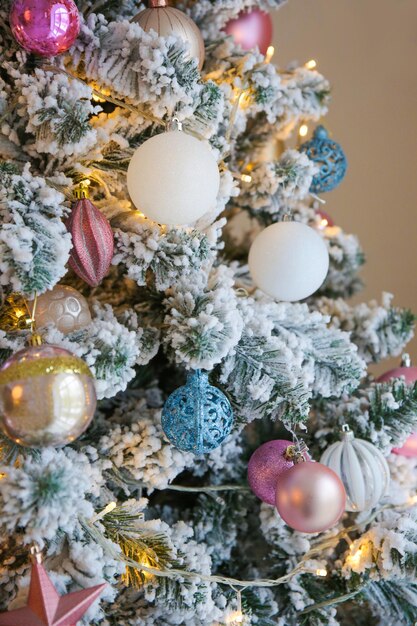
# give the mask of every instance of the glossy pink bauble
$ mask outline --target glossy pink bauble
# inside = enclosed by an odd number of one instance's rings
[[[80,28],[80,19],[78,9],[73,0],[14,0],[11,7],[10,16],[10,24],[13,35],[19,44],[28,52],[44,57],[55,56],[67,51],[72,45],[78,36]]]
[[[267,13],[256,8],[249,11],[242,11],[237,18],[229,21],[225,28],[226,34],[232,36],[237,44],[238,44],[245,50],[250,50],[258,47],[262,54],[266,54],[268,47],[272,44],[273,26],[271,16]]]
[[[404,377],[406,384],[414,384],[417,380],[417,367],[411,367],[401,367],[390,370],[378,378],[376,382],[386,382],[395,378]],[[401,448],[393,448],[392,452],[399,455],[409,458],[417,458],[417,433],[412,433]]]
[[[314,462],[303,462],[293,466],[279,478],[276,495],[276,505],[278,512],[287,525],[298,531],[306,533],[315,533],[324,531],[335,525],[344,513],[346,502],[346,493],[343,485],[336,473],[320,463]]]
[[[408,438],[402,447],[398,448],[393,448],[392,451],[393,453],[409,458],[417,458],[417,433],[412,433]]]
[[[401,367],[395,368],[385,373],[378,378],[376,382],[387,382],[390,380],[397,378],[404,377],[406,384],[414,384],[417,380],[417,367],[413,366],[408,367]]]

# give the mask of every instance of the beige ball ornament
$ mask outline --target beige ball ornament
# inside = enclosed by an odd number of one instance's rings
[[[167,0],[150,0],[147,8],[134,17],[132,21],[139,24],[144,31],[148,32],[153,30],[161,37],[176,36],[189,44],[190,57],[198,59],[198,67],[200,71],[205,61],[205,52],[204,41],[200,31],[196,24],[183,12],[173,7],[168,6]]]
[[[91,315],[87,301],[82,294],[72,287],[64,285],[56,285],[52,290],[45,293],[38,297],[35,312],[36,328],[41,329],[52,324],[61,332],[65,334],[80,330],[88,326],[91,322]],[[32,313],[33,311],[34,303],[32,302],[28,304]]]
[[[329,254],[322,237],[313,229],[303,223],[291,221],[282,221],[267,227],[256,237],[250,249],[248,262],[251,275],[255,284],[264,292],[277,300],[291,302],[305,299],[317,291],[323,283],[327,275],[329,266]]]
[[[85,362],[65,349],[50,345],[42,345],[28,347],[11,356],[0,368],[0,428],[5,435],[19,445],[30,447],[62,446],[75,440],[90,424],[96,408],[96,395],[93,376]]]
[[[181,130],[181,125],[177,122],[178,130],[172,130],[155,136],[143,143],[135,152],[130,162],[127,174],[127,186],[132,201],[136,208],[153,221],[170,226],[191,224],[215,207],[220,184],[220,176],[217,162],[207,142],[199,140]]]

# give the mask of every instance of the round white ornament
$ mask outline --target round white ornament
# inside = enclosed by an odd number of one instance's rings
[[[136,208],[153,221],[170,226],[192,224],[215,206],[220,184],[220,177],[217,162],[207,142],[201,141],[180,130],[173,130],[155,136],[148,140],[137,149],[130,162],[127,174],[127,183],[129,194]]]
[[[341,479],[345,488],[347,497],[346,504],[346,511],[365,511],[373,508],[386,493],[388,489],[390,480],[390,472],[386,460],[379,450],[371,443],[361,439],[356,439],[346,424],[343,428],[343,436],[342,441],[332,444],[321,457],[320,462],[334,471]]]
[[[257,236],[252,245],[249,254],[249,269],[254,282],[265,293],[278,300],[290,302],[305,299],[319,289],[326,278],[329,266],[329,257],[327,248],[321,236],[313,229],[303,223],[291,221],[282,221],[267,227]]]

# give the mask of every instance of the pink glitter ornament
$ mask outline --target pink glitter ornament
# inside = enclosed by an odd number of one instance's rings
[[[229,21],[224,29],[227,35],[232,36],[237,44],[238,44],[245,50],[250,50],[258,47],[262,54],[266,54],[268,47],[271,45],[273,33],[273,26],[271,16],[267,13],[257,8],[247,11],[242,11],[237,18]]]
[[[417,367],[411,365],[410,359],[408,355],[404,355],[401,367],[395,368],[385,373],[377,379],[377,382],[387,382],[395,378],[404,377],[406,383],[410,385],[414,384],[417,380]],[[417,458],[417,433],[412,433],[405,442],[403,446],[399,448],[393,448],[391,452],[409,458]]]
[[[11,7],[10,16],[10,24],[13,35],[19,44],[28,52],[44,57],[55,56],[67,51],[72,45],[78,36],[80,28],[80,19],[77,7],[73,0],[14,0]]]
[[[263,501],[274,506],[276,499],[277,481],[283,473],[293,467],[294,461],[289,458],[285,454],[289,447],[294,445],[291,441],[283,440],[273,440],[262,445],[254,452],[249,461],[248,468],[248,482],[251,489],[256,496]]]
[[[322,532],[334,526],[344,513],[346,502],[346,493],[343,485],[336,473],[320,463],[314,462],[300,462],[282,474],[278,481],[276,496],[276,509],[286,524],[299,532],[310,533]]]
[[[109,222],[103,214],[85,197],[80,197],[73,206],[71,214],[67,222],[67,229],[71,233],[73,245],[70,257],[69,264],[76,274],[92,287],[97,286],[108,273],[113,256],[114,248],[113,232]]]
[[[26,607],[0,614],[0,626],[75,626],[93,603],[100,595],[106,586],[105,583],[91,588],[78,591],[63,596],[59,596],[40,560],[40,556],[38,555],[32,566],[28,603]]]

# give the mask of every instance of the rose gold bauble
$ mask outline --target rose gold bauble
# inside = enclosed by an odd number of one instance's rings
[[[52,290],[45,293],[38,297],[35,313],[36,326],[39,330],[51,324],[64,334],[70,333],[87,327],[91,322],[91,316],[87,301],[84,296],[75,289],[69,286],[63,285],[56,285]],[[31,312],[33,311],[33,301],[29,305]]]
[[[322,464],[315,462],[301,462],[281,474],[277,483],[276,504],[278,512],[287,525],[298,531],[306,533],[315,533],[324,531],[336,524],[345,511],[346,495],[344,487],[337,474]]]
[[[20,445],[31,447],[61,446],[73,441],[87,428],[93,417],[96,405],[96,396],[93,377],[86,363],[68,351],[53,345],[42,345],[21,350],[8,359],[0,369],[0,428],[5,435]]]
[[[166,37],[173,35],[180,38],[184,41],[189,43],[190,57],[198,59],[198,67],[200,71],[204,63],[205,55],[204,41],[200,31],[196,24],[183,12],[175,8],[168,6],[167,0],[150,0],[148,8],[142,11],[134,17],[132,21],[139,24],[144,31],[148,32],[152,30],[162,37]]]

